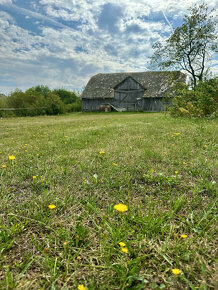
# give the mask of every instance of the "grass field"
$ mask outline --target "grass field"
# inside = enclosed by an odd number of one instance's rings
[[[217,122],[212,120],[198,120],[174,119],[163,114],[123,113],[77,114],[54,117],[13,118],[0,120],[0,184],[0,289],[168,289],[214,289],[217,278],[215,273],[216,251],[216,176]],[[119,203],[127,206],[126,211],[122,212],[113,207]]]

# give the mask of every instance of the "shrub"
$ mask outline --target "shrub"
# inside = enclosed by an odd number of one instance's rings
[[[46,98],[46,103],[45,101],[46,107],[46,114],[49,115],[55,115],[65,113],[66,111],[64,104],[61,100],[59,96],[53,93],[49,93]]]
[[[0,117],[13,116],[11,115],[20,116],[30,116],[43,115],[45,114],[50,115],[54,115],[61,114],[66,112],[70,112],[81,111],[81,101],[79,97],[73,92],[67,91],[63,89],[57,89],[52,91],[46,86],[41,85],[30,88],[24,92],[18,89],[11,93],[8,97],[0,96],[0,108],[14,108],[17,110],[11,111],[6,111],[0,110]]]
[[[207,117],[216,114],[217,110],[218,96],[218,77],[213,79],[207,80],[203,82],[199,82],[199,83],[195,88],[191,89],[187,85],[180,83],[175,87],[176,95],[173,99],[172,104],[168,109],[173,116],[190,116]]]
[[[45,107],[45,99],[43,95],[39,92],[36,92],[32,89],[30,89],[25,92],[23,92],[20,90],[15,90],[17,91],[11,93],[7,99],[8,107],[12,108],[16,108],[18,109],[13,112],[17,116],[33,116],[45,114],[45,109],[42,109],[42,107]]]

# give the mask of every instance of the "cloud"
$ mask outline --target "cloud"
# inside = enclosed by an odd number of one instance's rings
[[[115,5],[110,3],[106,3],[100,8],[102,9],[100,14],[98,17],[98,21],[97,21],[99,28],[104,30],[105,29],[111,32],[112,33],[117,32],[119,28],[118,29],[118,24],[123,15],[122,8],[121,6]]]

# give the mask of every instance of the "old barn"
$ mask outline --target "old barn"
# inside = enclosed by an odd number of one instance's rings
[[[166,101],[165,98],[176,82],[180,81],[185,82],[186,78],[186,75],[178,71],[150,72],[124,73],[98,74],[92,77],[91,77],[82,94],[82,111],[109,111],[113,110],[120,111],[152,111],[156,112],[165,110],[165,104],[169,104],[170,100]]]

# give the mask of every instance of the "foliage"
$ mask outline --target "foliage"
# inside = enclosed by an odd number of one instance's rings
[[[158,64],[159,67],[164,69],[170,67],[186,71],[192,77],[193,85],[196,86],[198,81],[202,81],[206,72],[206,64],[208,65],[212,52],[217,50],[216,42],[217,38],[216,33],[217,22],[213,15],[213,11],[209,11],[206,4],[202,4],[198,7],[194,6],[189,9],[191,15],[185,15],[183,20],[184,22],[181,26],[176,28],[168,39],[164,43],[156,42],[153,47],[154,49],[154,54],[151,58],[151,63]]]
[[[207,80],[203,82],[199,82],[193,89],[190,89],[189,86],[181,83],[177,84],[176,91],[176,95],[173,99],[172,104],[168,109],[172,115],[177,116],[196,116],[201,117],[206,116],[206,117],[210,116],[215,115],[217,111],[218,97],[218,77],[213,79]]]
[[[0,183],[0,289],[25,289],[29,290],[48,289],[85,289],[77,286],[84,285],[88,290],[102,289],[145,290],[158,289],[216,289],[216,280],[215,269],[217,261],[214,252],[217,246],[217,224],[216,171],[218,129],[216,120],[172,118],[160,113],[128,113],[100,113],[76,114],[5,119],[1,120]],[[113,209],[118,203],[128,206],[124,212]],[[15,159],[9,159],[9,155],[14,155]]]
[[[59,96],[62,101],[66,104],[70,104],[75,103],[79,101],[79,99],[75,92],[68,91],[64,89],[56,89],[52,92]]]
[[[16,108],[12,111],[8,111],[0,110],[0,116],[9,116],[13,115],[18,116],[24,116],[49,115],[54,115],[61,114],[67,112],[81,111],[81,103],[80,99],[76,94],[76,93],[61,89],[50,90],[48,86],[39,86],[41,85],[27,89],[24,93],[20,90],[16,90],[13,92],[6,98],[0,97],[0,108]]]

